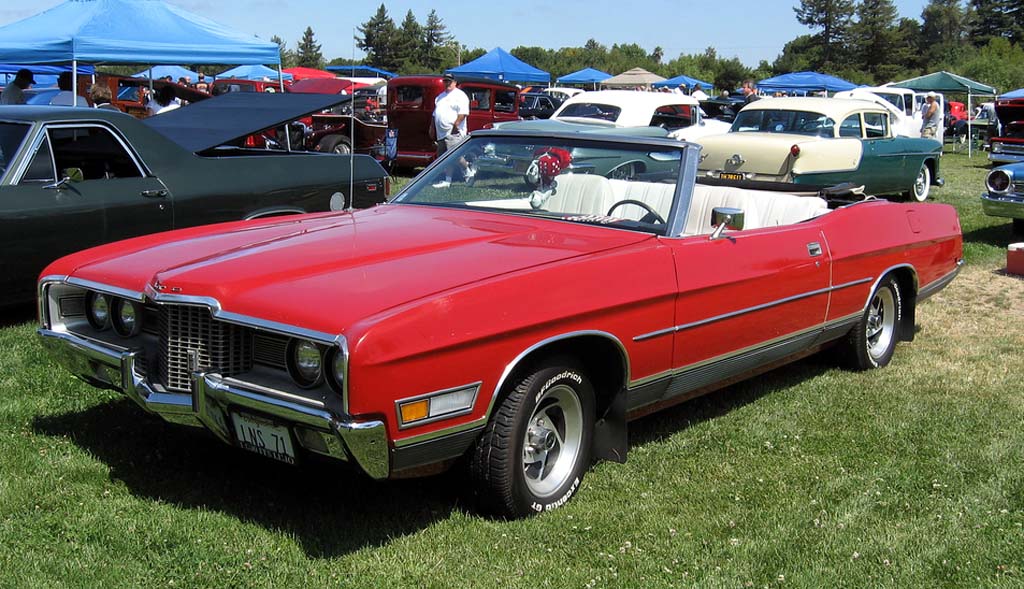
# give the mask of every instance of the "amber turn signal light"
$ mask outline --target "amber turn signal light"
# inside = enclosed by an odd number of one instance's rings
[[[401,405],[401,414],[403,423],[408,423],[427,418],[429,411],[429,399],[424,399]]]

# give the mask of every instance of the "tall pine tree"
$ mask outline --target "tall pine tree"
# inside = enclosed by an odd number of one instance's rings
[[[426,71],[421,63],[421,48],[423,41],[423,31],[413,12],[409,10],[402,24],[396,31],[394,45],[395,61],[399,64],[398,72],[403,74],[420,73]]]
[[[441,19],[437,14],[436,10],[431,10],[423,27],[423,43],[421,53],[421,61],[426,70],[432,72],[441,72],[447,65],[456,65],[455,50],[451,46],[454,39]]]
[[[861,70],[865,70],[878,82],[888,81],[906,65],[893,64],[892,57],[900,36],[896,24],[898,12],[892,0],[863,0],[857,8],[858,21],[851,27],[852,34],[851,43],[853,52],[857,59],[857,64]]]
[[[845,62],[845,50],[849,35],[849,30],[854,10],[854,0],[801,0],[799,7],[793,7],[798,22],[812,29],[821,29],[817,36],[821,49],[822,63],[818,65],[822,69],[833,69]]]
[[[316,68],[318,69],[323,67],[323,57],[320,44],[316,43],[314,33],[311,27],[307,27],[300,42],[298,43],[296,53],[296,65],[303,67]]]
[[[366,63],[372,66],[393,71],[398,68],[393,49],[397,32],[394,22],[388,14],[385,5],[381,4],[376,13],[371,19],[359,26],[358,30],[361,36],[356,36],[356,42],[358,47],[366,52]]]

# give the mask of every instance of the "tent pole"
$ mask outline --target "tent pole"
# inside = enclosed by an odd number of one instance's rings
[[[290,140],[290,123],[286,123],[284,126],[284,131],[286,150],[288,152],[292,151],[292,148]],[[283,72],[282,65],[279,59],[278,68],[279,85],[282,92],[284,91],[283,84]]]
[[[78,106],[77,83],[77,59],[72,60],[72,82],[73,104],[74,108]]]
[[[972,122],[970,118],[972,97],[971,90],[972,89],[968,88],[967,119],[968,125],[967,129],[968,148],[968,152],[969,158],[972,158],[973,138],[972,126],[971,124]]]

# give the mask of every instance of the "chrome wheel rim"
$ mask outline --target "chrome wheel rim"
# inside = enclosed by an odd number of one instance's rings
[[[351,153],[348,145],[344,143],[339,143],[332,149],[333,153],[343,155],[347,155]]]
[[[882,288],[872,298],[868,311],[866,330],[866,337],[868,352],[872,359],[877,361],[885,355],[891,344],[895,333],[896,317],[896,308],[895,297],[891,288]]]
[[[574,390],[565,384],[550,388],[538,403],[528,422],[523,441],[522,465],[525,482],[531,492],[538,497],[545,497],[554,494],[572,475],[580,455],[583,436],[583,412],[581,403]]]
[[[914,183],[914,195],[917,201],[923,201],[927,198],[928,184],[928,173],[926,168],[922,167]]]

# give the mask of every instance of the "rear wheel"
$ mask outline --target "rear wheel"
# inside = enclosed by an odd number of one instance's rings
[[[324,153],[331,153],[343,155],[348,155],[352,153],[351,147],[348,140],[346,138],[338,136],[327,136],[320,140],[317,150]]]
[[[487,509],[507,517],[520,517],[557,508],[565,504],[578,489],[590,462],[590,450],[593,431],[595,407],[593,387],[584,373],[571,364],[556,362],[536,370],[518,382],[517,386],[503,399],[478,442],[471,457],[470,470],[479,498]]]
[[[884,277],[872,294],[870,301],[858,324],[847,338],[845,354],[854,369],[865,370],[884,367],[890,362],[896,346],[902,315],[902,297],[899,285],[892,275]]]
[[[926,202],[930,191],[931,179],[930,169],[926,163],[922,163],[921,167],[909,192],[906,194],[916,202]]]

